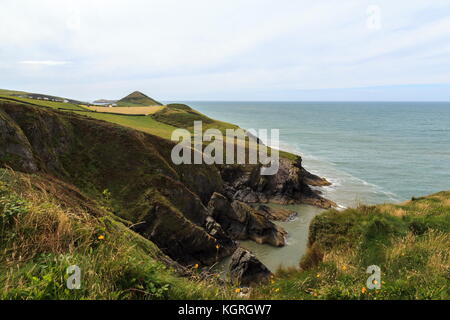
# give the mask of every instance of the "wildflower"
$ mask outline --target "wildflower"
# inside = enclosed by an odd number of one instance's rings
[[[273,291],[278,292],[280,291],[280,288],[277,288]]]
[[[321,276],[319,272],[316,276],[317,278],[321,278],[319,277]]]
[[[314,297],[317,297],[318,295],[315,291],[313,294]]]
[[[217,251],[218,250],[220,249],[220,245],[218,243],[216,246]]]
[[[194,269],[198,269],[199,268],[199,264],[195,264],[194,267]]]
[[[240,288],[236,288],[235,291],[236,293],[240,293],[241,291],[241,289]]]
[[[98,235],[98,240],[104,240],[105,238],[105,236],[104,235],[100,235],[99,237]]]
[[[374,285],[378,284],[377,280],[373,280],[373,284],[376,284]]]
[[[345,266],[342,266],[342,270],[345,271],[347,270],[347,266],[343,265]]]
[[[361,290],[361,293],[364,294],[365,294],[367,290],[364,286]]]

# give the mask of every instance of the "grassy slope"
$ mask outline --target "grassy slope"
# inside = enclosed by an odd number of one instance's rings
[[[117,104],[118,107],[130,107],[149,106],[159,106],[163,105],[159,102],[147,96],[146,95],[136,91],[132,93],[126,97],[118,101]]]
[[[159,111],[164,108],[164,106],[160,106],[140,107],[116,107],[112,108],[106,107],[99,107],[92,106],[88,107],[85,107],[86,109],[97,112],[114,113],[116,113],[128,115],[146,115],[153,114]]]
[[[83,110],[85,109],[80,106],[75,104],[49,101],[40,100],[34,99],[24,98],[7,95],[0,95],[0,100],[11,100],[19,102],[22,102],[35,105],[38,106],[49,107],[54,109],[58,109],[63,108],[61,109],[78,110]]]
[[[0,95],[4,95],[8,96],[16,94],[24,94],[26,93],[22,91],[8,90],[4,89],[0,89]]]
[[[76,113],[91,117],[100,120],[102,120],[113,123],[128,127],[141,131],[155,135],[166,139],[170,139],[172,132],[177,128],[157,121],[150,116],[136,116],[118,115],[99,113],[92,113],[76,112]]]
[[[0,89],[0,95],[14,97],[25,95],[34,97],[32,99],[33,101],[38,100],[37,97],[44,98],[53,99],[64,100],[65,98],[60,97],[56,96],[43,94],[39,94],[21,91],[12,90]],[[78,104],[82,103],[82,102],[70,99],[68,99],[70,103]]]
[[[233,298],[233,288],[218,285],[214,274],[212,279],[202,279],[194,269],[189,277],[182,277],[173,269],[160,261],[166,258],[153,243],[126,228],[130,224],[115,217],[110,211],[107,191],[102,203],[90,203],[87,207],[73,195],[74,191],[56,181],[42,177],[16,173],[0,168],[0,299],[220,299]],[[81,290],[70,290],[66,289],[67,267],[75,264],[81,268],[82,276]]]
[[[107,114],[103,114],[92,112],[84,112],[91,109],[82,106],[69,103],[63,103],[16,97],[8,96],[17,93],[16,91],[0,90],[6,95],[0,95],[0,99],[11,99],[35,105],[57,109],[60,108],[72,110],[77,113],[97,119],[106,121],[128,127],[158,136],[166,139],[170,139],[173,131],[177,128],[185,128],[192,132],[194,121],[202,121],[204,131],[211,128],[218,129],[224,134],[226,129],[237,129],[238,126],[228,123],[212,119],[185,105],[181,104],[171,104],[154,114],[147,116],[134,116]],[[280,151],[280,157],[295,160],[298,156],[284,151]]]
[[[210,129],[217,129],[221,131],[224,136],[227,129],[231,129],[235,130],[240,128],[233,124],[212,119],[206,116],[184,104],[169,104],[167,107],[152,115],[152,118],[159,122],[172,126],[172,127],[183,128],[193,132],[193,127],[194,121],[202,121],[202,127],[203,131]],[[293,160],[296,160],[298,156],[281,150],[279,153],[281,157]],[[243,143],[243,141],[237,141],[237,143]],[[248,147],[248,143],[246,143],[246,147]]]
[[[281,270],[272,284],[259,288],[254,294],[256,298],[295,299],[450,299],[450,190],[397,205],[362,206],[355,209],[348,209],[342,212],[332,210],[318,216],[314,220],[310,229],[310,249],[300,264],[303,270]],[[369,265],[378,265],[381,269],[382,288],[378,290],[367,290],[366,281],[369,275],[364,272]]]

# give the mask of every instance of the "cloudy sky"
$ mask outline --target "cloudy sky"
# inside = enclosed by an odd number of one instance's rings
[[[188,1],[174,0],[63,0],[0,0],[0,88],[25,90],[88,100],[100,98],[119,98],[134,90],[140,90],[159,100],[450,100],[450,0],[371,0],[312,1],[292,0],[192,0]]]

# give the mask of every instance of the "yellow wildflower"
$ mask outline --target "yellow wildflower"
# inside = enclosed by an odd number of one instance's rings
[[[196,263],[194,266],[195,269],[198,269],[199,267],[198,263],[197,265]]]
[[[216,246],[217,251],[220,247],[220,245],[218,243]]]
[[[104,240],[105,238],[105,236],[103,235],[101,235],[99,236],[98,237],[99,240]]]
[[[345,271],[347,270],[347,266],[343,265],[345,266],[342,266],[342,270]]]
[[[240,288],[236,288],[235,291],[236,293],[240,293],[241,291],[241,289]]]
[[[361,293],[364,294],[365,294],[367,290],[364,286],[361,290]]]
[[[280,291],[280,288],[277,288],[273,291],[278,292]]]
[[[319,277],[321,276],[319,272],[316,276],[317,278],[321,278]]]

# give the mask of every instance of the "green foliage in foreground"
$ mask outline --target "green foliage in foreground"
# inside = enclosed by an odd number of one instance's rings
[[[66,208],[48,192],[43,192],[39,184],[29,187],[36,177],[0,170],[0,299],[168,299],[226,299],[233,298],[233,290],[214,279],[205,279],[194,272],[187,276],[182,277],[174,270],[161,262],[166,258],[153,243],[128,229],[127,225],[106,210],[102,216],[96,218],[81,208]],[[80,290],[69,290],[66,285],[68,276],[66,272],[70,265],[78,265],[82,272]]]
[[[362,206],[356,209],[348,209],[342,212],[334,210],[328,211],[316,217],[312,223],[310,231],[310,249],[300,264],[301,270],[280,270],[272,283],[257,289],[253,295],[258,298],[291,299],[450,299],[450,192],[442,192],[437,194],[397,205]],[[381,278],[382,282],[380,290],[368,290],[366,283],[368,276],[366,270],[369,265],[378,265],[382,270]]]

